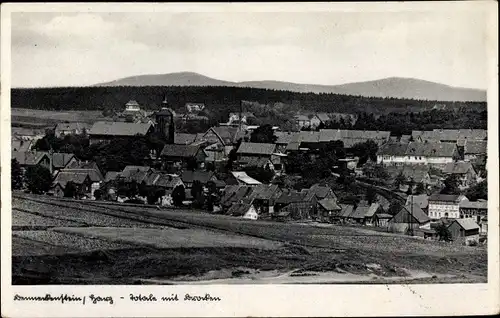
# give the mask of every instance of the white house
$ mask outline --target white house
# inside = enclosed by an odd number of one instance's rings
[[[452,195],[438,194],[434,194],[429,197],[428,204],[428,215],[431,219],[436,220],[443,218],[460,219],[460,203],[465,200],[469,200],[463,195]]]
[[[240,217],[251,220],[257,220],[258,218],[258,214],[256,209],[252,203],[234,203],[229,209],[227,213],[228,215]]]
[[[407,155],[406,153],[409,143],[388,143],[381,146],[377,154],[377,164],[394,165],[402,165],[406,163]]]

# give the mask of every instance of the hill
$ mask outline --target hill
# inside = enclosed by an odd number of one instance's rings
[[[242,87],[278,90],[305,93],[327,93],[368,97],[391,98],[424,100],[443,101],[477,101],[482,102],[486,101],[486,91],[477,89],[454,87],[438,83],[411,78],[394,77],[371,81],[350,83],[339,85],[326,85],[306,84],[278,81],[251,81],[239,82],[223,81],[192,72],[182,72],[156,75],[144,75],[129,77],[95,85],[103,87],[118,86],[209,86]]]

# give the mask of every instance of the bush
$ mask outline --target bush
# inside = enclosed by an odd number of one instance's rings
[[[41,194],[48,191],[50,189],[52,180],[52,176],[50,172],[47,168],[38,165],[32,166],[27,168],[26,175],[26,181],[28,189],[33,193],[37,194]]]

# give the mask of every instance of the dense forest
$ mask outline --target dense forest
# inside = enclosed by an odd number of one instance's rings
[[[188,87],[172,86],[166,87],[153,86],[149,87],[77,87],[55,88],[19,88],[11,90],[11,107],[53,110],[91,110],[122,109],[129,100],[134,99],[146,109],[158,109],[166,96],[168,100],[170,107],[176,110],[182,109],[186,102],[196,102],[205,103],[210,110],[223,109],[227,112],[239,110],[240,100],[247,100],[265,104],[284,103],[305,110],[321,112],[347,112],[351,113],[364,112],[379,115],[392,113],[400,113],[419,112],[432,109],[437,104],[446,106],[446,110],[457,110],[464,107],[470,110],[481,111],[486,110],[486,103],[480,102],[448,102],[413,100],[390,98],[378,98],[333,94],[302,93],[264,89],[231,87]]]

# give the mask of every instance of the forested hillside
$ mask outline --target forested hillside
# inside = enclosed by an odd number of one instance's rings
[[[152,86],[150,87],[79,87],[57,88],[23,89],[12,89],[11,98],[11,106],[18,108],[27,108],[53,110],[91,110],[122,109],[127,102],[132,99],[137,100],[142,107],[148,109],[158,109],[166,95],[170,106],[174,109],[181,109],[186,102],[198,102],[205,103],[209,109],[214,110],[221,108],[228,110],[239,110],[240,100],[254,101],[265,104],[272,104],[279,102],[292,105],[298,109],[304,110],[328,112],[347,112],[351,113],[364,112],[380,115],[392,112],[398,113],[419,112],[432,109],[436,104],[446,105],[446,110],[458,109],[465,107],[470,110],[486,111],[486,103],[480,102],[448,102],[413,100],[389,98],[374,98],[348,95],[330,94],[299,93],[287,91],[234,87],[188,87],[172,86],[168,87]]]

